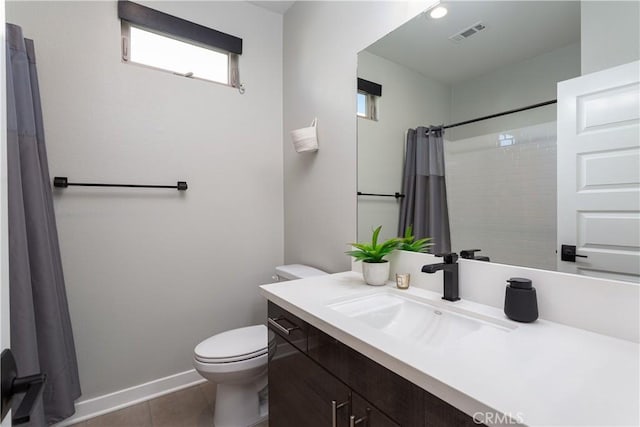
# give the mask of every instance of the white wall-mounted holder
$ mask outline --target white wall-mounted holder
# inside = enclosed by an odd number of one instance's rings
[[[295,149],[297,153],[306,152],[318,151],[317,125],[317,118],[314,119],[309,127],[302,128],[294,130],[290,132],[293,143]]]

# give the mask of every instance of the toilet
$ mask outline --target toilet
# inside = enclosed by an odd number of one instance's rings
[[[267,387],[267,366],[269,345],[276,345],[272,334],[265,325],[253,325],[223,332],[206,339],[195,347],[193,364],[197,372],[203,377],[217,385],[214,415],[214,427],[249,427],[268,419]],[[299,264],[292,264],[276,267],[273,279],[277,281],[299,279],[328,274],[315,268]]]

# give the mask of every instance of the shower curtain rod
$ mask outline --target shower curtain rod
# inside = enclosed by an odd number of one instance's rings
[[[481,121],[523,111],[540,107],[557,103],[557,99],[547,101],[531,105],[524,107],[515,109],[478,118],[465,121],[453,124],[443,126],[443,129],[446,129],[469,124]]]

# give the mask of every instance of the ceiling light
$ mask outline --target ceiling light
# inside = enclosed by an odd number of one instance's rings
[[[444,6],[439,6],[431,10],[430,14],[431,18],[435,19],[439,19],[447,15],[448,11]]]

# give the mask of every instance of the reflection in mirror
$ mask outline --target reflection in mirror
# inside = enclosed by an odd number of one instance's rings
[[[436,252],[446,250],[483,249],[478,255],[489,256],[492,262],[555,270],[558,262],[557,245],[556,83],[581,76],[580,2],[455,2],[445,3],[449,13],[441,19],[432,19],[428,13],[421,14],[358,54],[358,77],[381,84],[384,89],[377,106],[377,122],[358,117],[358,192],[384,194],[404,193],[405,198],[358,196],[358,239],[364,239],[377,225],[383,225],[383,238],[402,235],[403,226],[412,224],[418,237],[434,237]],[[415,197],[403,181],[403,169],[417,161],[417,169],[432,170],[439,154],[444,157],[446,189],[444,196],[434,189],[437,173],[426,172],[424,180],[429,189]],[[444,126],[444,153],[422,152],[414,161],[408,139],[413,129],[433,139],[434,126]],[[404,212],[421,203],[420,197],[430,198],[438,207],[408,218]],[[447,227],[441,223],[443,199],[448,220],[450,248],[446,242]],[[529,106],[534,107],[488,119],[483,117]]]

